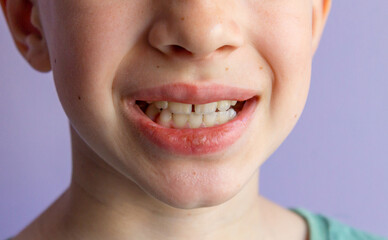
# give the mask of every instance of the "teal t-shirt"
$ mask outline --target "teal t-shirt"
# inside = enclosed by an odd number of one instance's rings
[[[291,210],[302,216],[307,221],[309,228],[309,240],[388,240],[387,238],[375,236],[353,228],[342,223],[334,219],[329,218],[319,214],[315,214],[305,209],[301,208],[291,208]],[[10,238],[6,240],[12,240]]]
[[[334,219],[326,217],[320,214],[315,214],[305,209],[301,208],[292,208],[291,210],[302,216],[307,221],[309,228],[309,239],[312,240],[388,240],[387,238],[379,237],[348,226]]]

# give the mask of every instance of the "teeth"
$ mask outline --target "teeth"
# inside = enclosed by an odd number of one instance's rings
[[[170,127],[170,122],[172,118],[172,113],[167,109],[166,109],[162,111],[157,121],[157,123],[161,125],[166,127]]]
[[[167,109],[168,107],[168,102],[166,101],[158,101],[154,103],[156,108],[161,109]]]
[[[174,112],[173,117],[173,122],[175,127],[177,128],[181,128],[185,127],[186,124],[189,119],[189,116],[192,114],[188,115],[190,114],[175,114]]]
[[[230,120],[236,117],[237,114],[235,110],[233,109],[229,109],[227,112],[229,120]]]
[[[189,127],[192,128],[199,128],[201,126],[203,119],[203,115],[201,114],[192,114],[194,113],[190,114],[189,119]]]
[[[217,124],[222,124],[226,123],[229,119],[228,114],[226,111],[221,111],[223,112],[217,112],[217,116],[216,120]]]
[[[218,110],[221,111],[225,111],[229,109],[231,104],[231,101],[225,100],[221,101],[219,101],[217,107]]]
[[[152,104],[148,106],[146,110],[146,115],[151,119],[154,121],[155,121],[155,118],[159,112],[160,112],[158,108],[156,108],[154,104]]]
[[[217,102],[212,102],[214,103],[202,104],[195,105],[195,112],[198,114],[203,114],[215,112],[217,108]]]
[[[203,116],[203,121],[205,126],[208,127],[214,126],[216,123],[217,113],[215,112],[207,114],[205,114]]]
[[[194,105],[195,112],[192,112],[192,104],[179,103],[175,102],[161,101],[151,102],[145,112],[150,119],[165,127],[184,128],[188,128],[211,127],[217,125],[223,124],[235,118],[237,114],[235,110],[230,107],[236,105],[238,101],[232,100],[223,100],[221,101],[211,103]]]
[[[168,107],[172,113],[183,114],[190,114],[192,111],[192,104],[188,104],[172,102],[169,102],[168,105]]]

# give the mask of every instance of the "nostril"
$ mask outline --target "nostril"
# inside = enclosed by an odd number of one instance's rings
[[[216,48],[216,52],[229,52],[233,51],[236,47],[234,47],[229,45],[225,45],[221,47],[220,46],[217,50]]]
[[[193,53],[182,47],[178,45],[170,45],[169,48],[169,50],[172,55],[185,57],[189,57],[193,56]]]
[[[178,45],[170,45],[166,47],[168,52],[171,56],[184,57],[195,57],[199,55],[196,53],[194,53],[187,49]],[[215,50],[214,53],[225,53],[232,52],[235,48],[235,47],[228,45],[224,45],[226,46],[222,46]]]

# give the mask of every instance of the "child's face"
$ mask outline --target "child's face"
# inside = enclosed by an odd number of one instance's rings
[[[188,208],[218,204],[234,196],[250,179],[259,167],[284,140],[293,128],[303,109],[309,89],[312,54],[312,0],[244,0],[240,1],[220,0],[119,0],[107,1],[85,0],[40,0],[39,5],[42,24],[49,51],[51,64],[59,97],[72,126],[86,144],[82,147],[94,152],[104,161],[133,181],[146,192],[164,202],[176,207]],[[183,94],[182,100],[190,103],[224,100],[244,99],[255,95],[258,100],[241,131],[229,133],[234,144],[227,146],[228,140],[221,134],[229,130],[221,128],[218,132],[210,132],[203,135],[195,130],[184,139],[175,133],[170,137],[182,142],[180,149],[162,130],[155,130],[141,117],[125,107],[131,100],[166,100],[178,97],[168,90],[165,95],[136,95],[137,91],[176,83],[183,83],[200,87],[216,84],[247,89],[250,93],[230,91],[225,95],[213,86],[204,94],[195,95],[192,88],[187,88],[193,99]],[[199,137],[211,136],[217,138],[213,149],[209,144],[201,149]]]

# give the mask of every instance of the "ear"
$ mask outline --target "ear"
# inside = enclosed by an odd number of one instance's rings
[[[41,72],[47,72],[51,70],[48,49],[41,24],[36,0],[0,0],[1,5],[11,33],[15,43],[19,51],[32,67]]]
[[[313,33],[312,40],[313,54],[315,53],[319,44],[320,39],[324,29],[326,21],[330,11],[331,7],[331,0],[313,0],[313,5],[312,26],[312,35]]]

